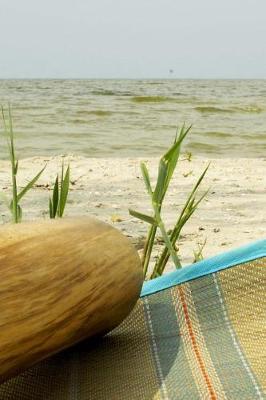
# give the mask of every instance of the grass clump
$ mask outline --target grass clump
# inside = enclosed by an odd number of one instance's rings
[[[2,193],[2,197],[4,196],[5,201],[9,210],[10,210],[13,222],[17,223],[21,222],[22,218],[22,210],[20,202],[25,195],[33,186],[37,181],[41,175],[45,168],[44,166],[40,171],[20,192],[18,191],[17,178],[18,169],[19,165],[15,150],[14,139],[13,124],[11,111],[11,107],[9,105],[7,113],[6,113],[2,106],[1,108],[4,126],[4,130],[7,141],[8,148],[9,152],[9,157],[11,165],[12,187],[12,199],[10,202]]]
[[[53,219],[57,217],[62,218],[63,216],[67,200],[69,191],[70,175],[70,168],[69,164],[65,173],[64,170],[64,162],[62,162],[61,171],[61,177],[59,180],[59,175],[57,175],[54,185],[52,197],[50,197],[49,202],[49,210],[50,218]]]
[[[141,163],[141,170],[145,185],[151,201],[153,212],[152,216],[147,215],[131,209],[129,211],[130,215],[146,222],[150,225],[147,238],[144,249],[142,260],[144,277],[153,279],[163,274],[163,273],[170,256],[171,257],[177,269],[182,267],[176,246],[179,237],[184,226],[196,210],[199,204],[207,194],[207,191],[197,199],[198,189],[208,169],[209,165],[203,172],[196,183],[188,197],[186,202],[178,217],[174,226],[170,231],[170,234],[167,232],[161,216],[161,212],[164,199],[179,159],[181,146],[191,127],[190,125],[188,128],[183,125],[175,139],[174,143],[162,157],[159,163],[157,181],[154,190],[151,184],[148,170],[144,162]],[[155,242],[156,234],[159,228],[165,245],[157,260],[150,276],[148,277],[148,269]]]
[[[193,263],[196,263],[203,260],[204,259],[203,254],[203,250],[206,244],[207,240],[206,237],[203,243],[197,243],[198,247],[197,249],[193,251],[194,256],[194,260]]]

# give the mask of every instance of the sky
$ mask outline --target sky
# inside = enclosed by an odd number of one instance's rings
[[[210,78],[266,78],[266,0],[84,0],[0,0],[0,78],[152,78]]]

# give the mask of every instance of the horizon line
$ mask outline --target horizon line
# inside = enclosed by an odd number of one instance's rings
[[[132,78],[128,77],[127,78],[123,77],[70,77],[41,77],[35,76],[37,77],[0,77],[0,81],[15,80],[266,80],[266,77],[209,77],[172,77],[136,77]]]

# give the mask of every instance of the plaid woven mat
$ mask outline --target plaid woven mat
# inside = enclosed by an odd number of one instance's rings
[[[171,400],[222,399],[243,400],[266,399],[266,257],[261,257],[229,268],[220,259],[219,270],[194,279],[178,284],[174,284],[179,271],[175,272],[167,282],[160,277],[153,287],[148,286],[132,313],[119,327],[102,339],[85,342],[40,363],[23,374],[5,383],[0,386],[0,400],[110,400],[142,399]],[[208,271],[215,269],[215,265],[208,261]],[[195,275],[196,269],[200,273],[201,264],[193,266]]]

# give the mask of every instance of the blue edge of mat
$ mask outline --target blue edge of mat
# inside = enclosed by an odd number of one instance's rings
[[[228,252],[220,254],[214,257],[204,260],[154,279],[144,283],[140,297],[147,296],[172,287],[179,284],[202,277],[209,274],[241,264],[266,256],[266,239],[264,239]]]

